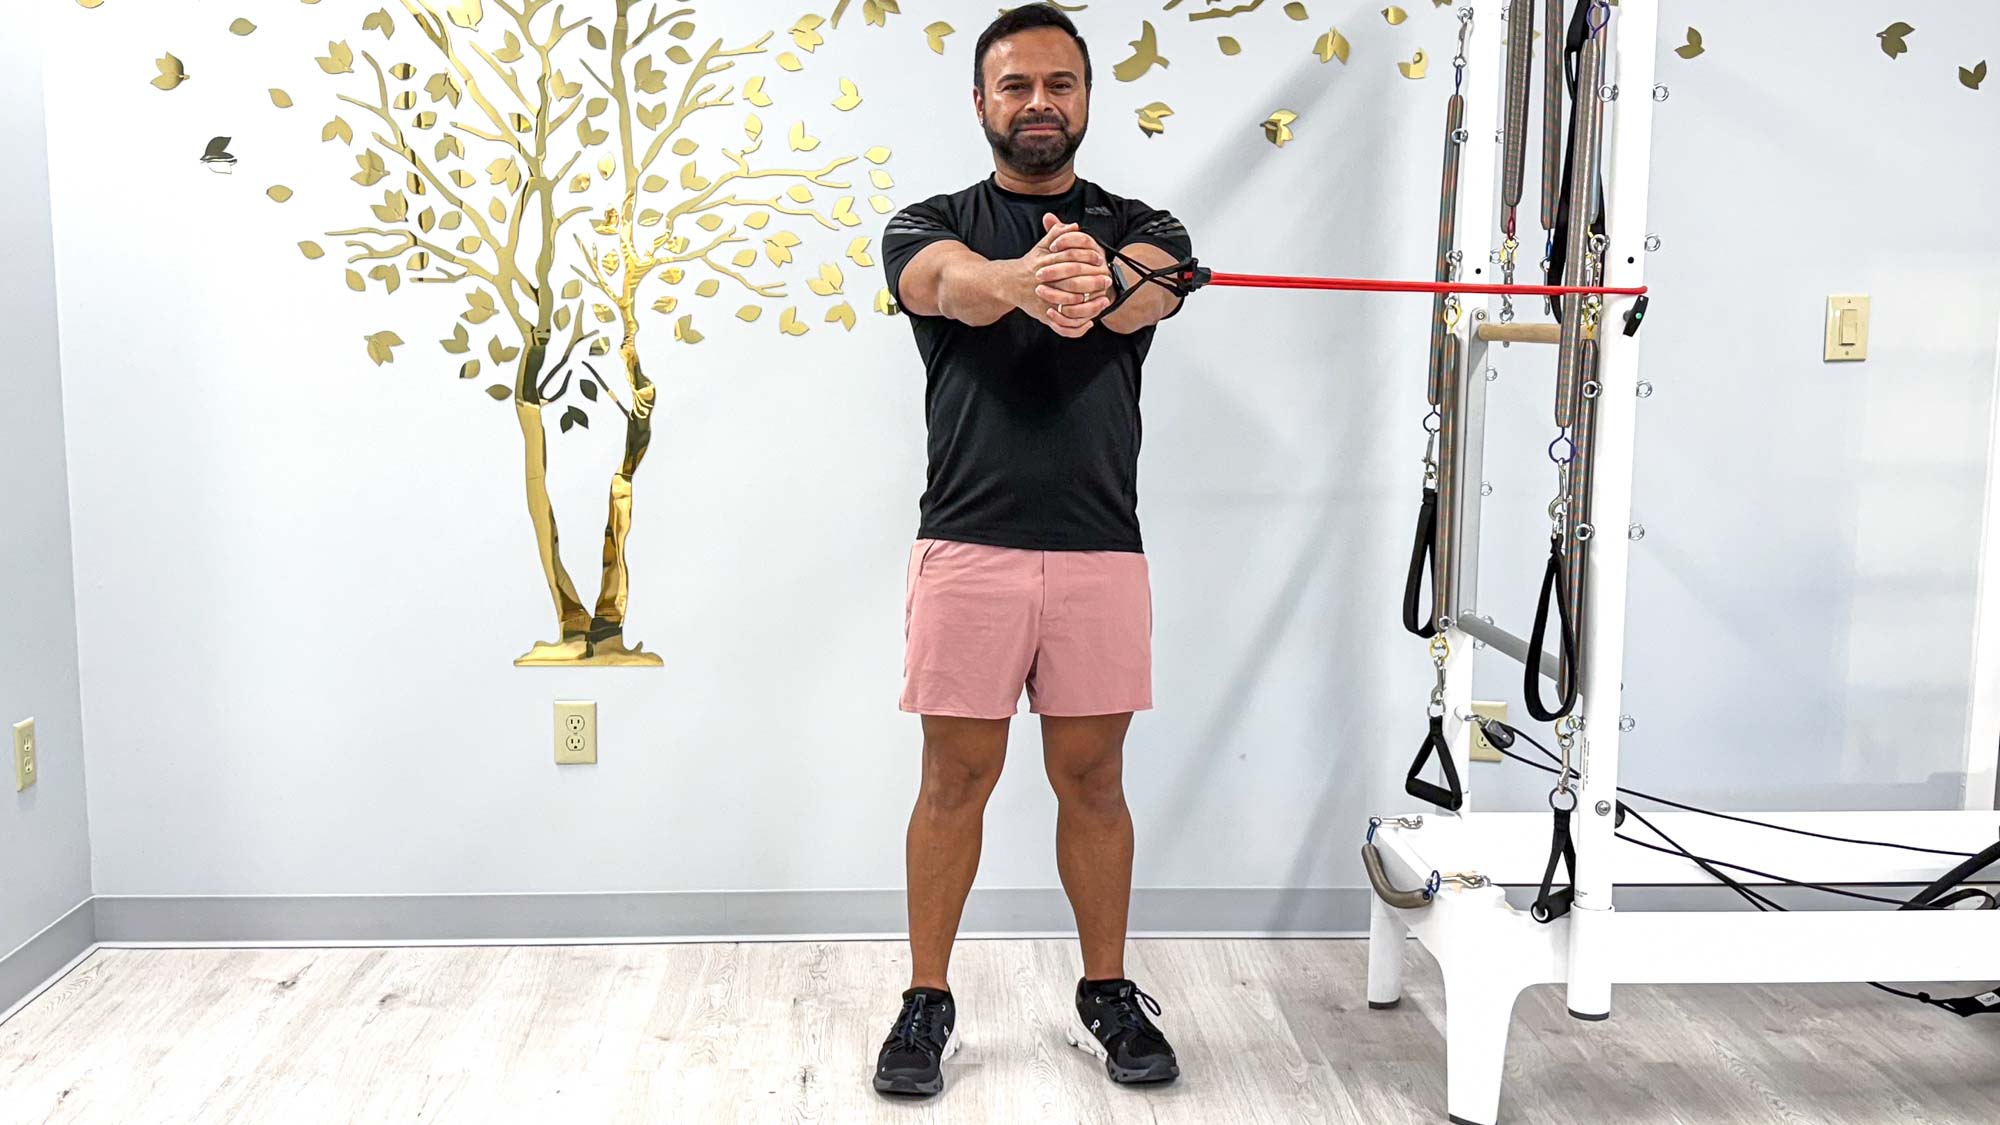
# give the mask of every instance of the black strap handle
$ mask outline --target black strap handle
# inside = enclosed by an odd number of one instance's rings
[[[1448,744],[1443,736],[1442,715],[1430,717],[1428,734],[1406,776],[1406,793],[1451,812],[1458,812],[1464,804],[1464,792]],[[1419,776],[1433,754],[1438,757],[1446,785],[1441,786],[1423,779]]]
[[[1427,485],[1424,490],[1404,593],[1403,620],[1406,630],[1418,637],[1428,639],[1436,635],[1436,620],[1438,616],[1438,592],[1436,582],[1436,551],[1438,532],[1438,497],[1436,489]],[[1431,575],[1431,609],[1428,616],[1420,618],[1418,612],[1426,565]]]
[[[1530,910],[1531,916],[1538,922],[1546,924],[1567,914],[1573,904],[1574,886],[1566,886],[1559,891],[1552,889],[1559,864],[1567,868],[1567,879],[1573,884],[1575,876],[1575,853],[1570,831],[1570,814],[1574,807],[1573,803],[1571,809],[1555,809],[1550,856],[1537,897]]]
[[[1563,572],[1561,540],[1552,536],[1549,563],[1542,583],[1533,628],[1529,638],[1523,690],[1528,711],[1539,722],[1553,722],[1568,715],[1574,708],[1579,686],[1575,672],[1575,635]],[[1559,701],[1552,707],[1543,702],[1540,683],[1540,664],[1545,645],[1551,598],[1555,601],[1559,620],[1560,659],[1558,679]]]
[[[1199,265],[1197,258],[1191,257],[1160,268],[1150,267],[1100,240],[1099,244],[1111,269],[1115,294],[1113,301],[1094,319],[1100,321],[1116,312],[1147,283],[1156,284],[1183,299],[1209,283],[1213,271]],[[1127,284],[1114,267],[1123,264],[1137,279]]]

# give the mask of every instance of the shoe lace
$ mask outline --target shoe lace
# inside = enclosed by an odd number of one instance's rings
[[[942,1009],[934,1004],[933,998],[925,994],[918,994],[906,999],[889,1038],[891,1044],[901,1050],[929,1050],[933,1046],[928,1042],[936,1020],[942,1016]]]
[[[1160,1032],[1146,1016],[1147,1009],[1155,1016],[1163,1014],[1159,1002],[1134,984],[1127,984],[1106,1001],[1110,1019],[1114,1027],[1121,1030],[1129,1030],[1148,1037],[1161,1038]]]

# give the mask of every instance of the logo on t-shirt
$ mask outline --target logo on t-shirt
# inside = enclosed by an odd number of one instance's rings
[[[1085,213],[1090,215],[1107,216],[1113,215],[1112,209],[1107,206],[1097,205],[1093,205],[1085,207]]]

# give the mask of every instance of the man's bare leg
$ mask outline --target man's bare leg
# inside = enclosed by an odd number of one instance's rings
[[[1089,717],[1042,717],[1046,772],[1058,798],[1057,853],[1060,876],[1074,912],[1079,931],[1085,977],[1094,981],[1124,978],[1124,955],[1131,888],[1134,844],[1133,826],[1122,788],[1122,747],[1132,717],[1130,713]]]
[[[949,959],[965,903],[980,861],[984,808],[1001,774],[1008,734],[1009,721],[923,716],[924,744],[921,789],[906,836],[907,895],[912,959],[911,986],[947,990]]]

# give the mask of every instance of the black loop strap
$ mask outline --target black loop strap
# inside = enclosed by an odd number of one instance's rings
[[[1430,717],[1429,731],[1406,777],[1406,793],[1451,812],[1458,812],[1464,804],[1464,793],[1449,746],[1443,735],[1443,717],[1439,715]],[[1434,752],[1439,760],[1445,782],[1443,787],[1419,777]]]
[[[1559,864],[1567,868],[1567,879],[1573,883],[1575,876],[1575,851],[1570,832],[1570,809],[1555,810],[1550,855],[1538,896],[1531,907],[1531,915],[1537,922],[1548,923],[1567,914],[1571,910],[1574,894],[1574,886],[1566,886],[1559,891],[1552,889]]]
[[[1438,601],[1436,554],[1438,531],[1438,497],[1436,488],[1425,486],[1403,599],[1403,620],[1406,630],[1420,638],[1428,639],[1435,636],[1439,606]],[[1428,565],[1431,578],[1431,611],[1425,618],[1418,617],[1425,570]]]
[[[1549,563],[1542,584],[1532,631],[1528,641],[1528,658],[1524,663],[1524,696],[1527,709],[1538,722],[1553,722],[1570,714],[1576,702],[1578,684],[1575,672],[1575,637],[1566,587],[1560,538],[1552,537]],[[1559,700],[1554,707],[1544,704],[1540,687],[1541,663],[1549,620],[1549,610],[1552,596],[1557,606],[1560,635],[1560,659],[1558,680]]]
[[[1199,266],[1197,258],[1191,257],[1160,268],[1149,267],[1117,249],[1101,242],[1108,266],[1121,263],[1137,280],[1126,284],[1114,267],[1111,271],[1117,296],[1094,320],[1100,320],[1114,313],[1147,283],[1157,284],[1182,299],[1208,284],[1212,273],[1208,268]]]

